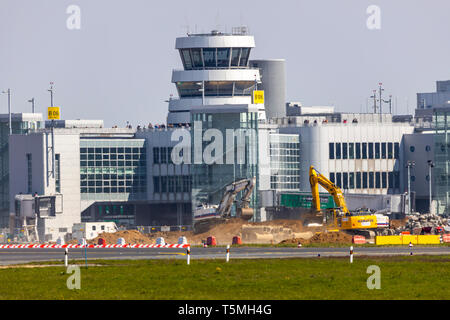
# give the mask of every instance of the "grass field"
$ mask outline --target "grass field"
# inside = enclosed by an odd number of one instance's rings
[[[187,299],[203,300],[212,299],[238,300],[249,299],[273,299],[277,300],[298,299],[450,299],[450,256],[401,256],[395,257],[364,258],[358,256],[351,265],[346,258],[285,259],[231,260],[229,264],[222,260],[192,260],[189,266],[182,260],[98,260],[88,262],[101,266],[81,267],[81,290],[69,290],[66,285],[68,277],[62,265],[38,268],[9,268],[0,270],[0,299],[156,299],[160,300]],[[366,272],[369,265],[378,265],[381,271],[381,289],[368,290],[366,283],[369,276]]]

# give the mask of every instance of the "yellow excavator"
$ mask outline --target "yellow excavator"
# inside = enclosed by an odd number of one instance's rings
[[[316,215],[324,214],[321,210],[320,204],[319,185],[329,192],[332,196],[337,207],[331,209],[332,218],[326,219],[328,227],[344,230],[352,234],[359,234],[367,236],[373,236],[379,227],[376,215],[352,213],[348,209],[342,190],[322,174],[315,169],[314,166],[310,166],[309,177],[313,201],[312,202],[312,208]],[[385,225],[384,220],[382,225]],[[388,219],[386,216],[384,219]]]

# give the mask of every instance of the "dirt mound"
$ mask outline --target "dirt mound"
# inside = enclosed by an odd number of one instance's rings
[[[316,233],[312,238],[308,239],[299,238],[289,239],[280,242],[280,244],[286,244],[299,243],[303,244],[318,243],[331,243],[344,244],[348,244],[352,243],[352,236],[346,233],[342,232],[323,232],[321,233]]]
[[[393,220],[395,219],[390,220],[391,227],[395,228],[394,229],[405,226],[407,223],[409,219],[407,218],[403,218],[405,219],[399,219]]]
[[[120,231],[113,233],[102,233],[97,237],[91,240],[86,241],[90,244],[97,244],[99,238],[105,239],[106,244],[116,244],[119,238],[124,238],[126,243],[139,244],[151,244],[152,242],[150,238],[136,230],[126,230],[124,231]]]

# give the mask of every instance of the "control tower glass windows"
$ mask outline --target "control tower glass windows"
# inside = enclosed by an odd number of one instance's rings
[[[205,96],[224,96],[228,97],[235,96],[251,96],[254,86],[254,81],[239,81],[235,82],[231,81],[204,81],[205,89]],[[202,87],[202,83],[196,82],[179,82],[176,84],[178,91],[178,93],[181,98],[192,97],[202,97],[202,91],[200,90]]]
[[[238,67],[239,65],[239,61],[241,50],[240,48],[234,48],[232,49],[231,62],[231,67]]]
[[[203,61],[202,56],[201,49],[191,49],[191,51],[193,66],[195,68],[203,68]]]
[[[230,63],[230,49],[228,48],[220,48],[218,49],[217,50],[217,67],[229,67]]]
[[[183,49],[182,51],[181,49],[181,54],[183,62],[184,68],[187,70],[191,70],[192,68],[193,67],[189,49]]]
[[[250,52],[250,48],[242,48],[241,56],[239,66],[242,67],[246,67],[248,64],[248,59]]]
[[[206,68],[212,68],[216,67],[216,49],[214,48],[206,48],[204,49],[203,50],[203,56],[204,64]]]

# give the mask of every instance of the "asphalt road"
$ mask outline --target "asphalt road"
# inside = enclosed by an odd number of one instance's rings
[[[321,257],[343,257],[349,255],[349,248],[321,248],[303,247],[299,248],[291,247],[232,247],[230,251],[230,259],[243,258],[255,259],[260,258],[298,258],[317,257],[319,253]],[[122,248],[94,249],[87,249],[87,260],[99,259],[186,259],[186,249],[148,248]],[[0,249],[0,265],[7,265],[43,261],[64,260],[64,249]],[[409,255],[411,250],[407,247],[356,247],[354,250],[354,257],[361,256]],[[206,248],[198,247],[193,247],[191,250],[191,260],[200,259],[224,259],[226,252],[225,247],[210,247]],[[413,255],[423,254],[434,255],[450,255],[450,247],[412,247]],[[69,259],[81,260],[85,259],[85,249],[69,249]]]

